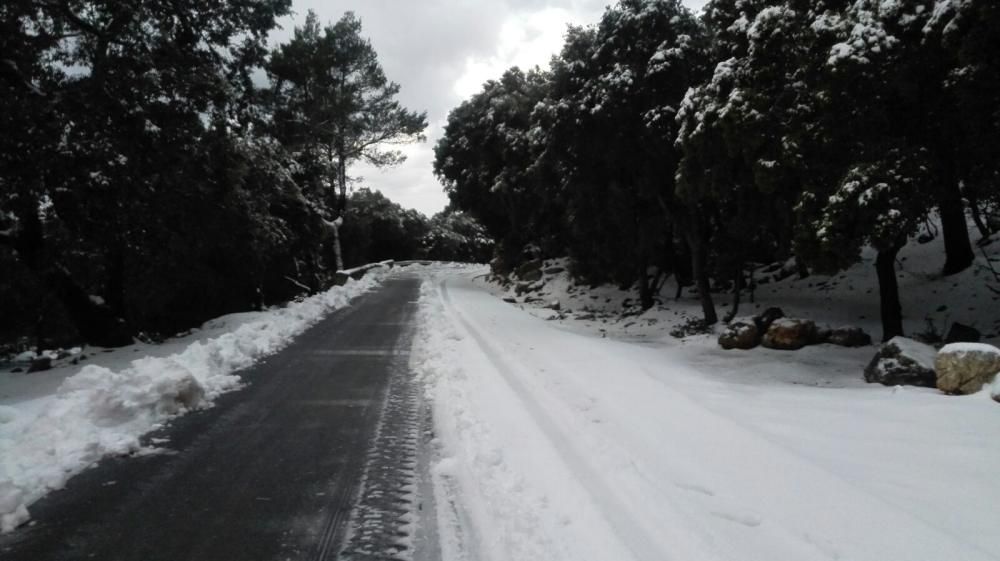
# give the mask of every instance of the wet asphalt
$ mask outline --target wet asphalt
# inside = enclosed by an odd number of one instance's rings
[[[363,557],[345,552],[351,515],[363,501],[365,472],[373,472],[372,459],[402,465],[412,478],[414,441],[401,454],[372,452],[386,436],[377,434],[399,424],[415,435],[413,419],[380,423],[388,404],[409,402],[390,397],[394,384],[407,392],[408,355],[420,285],[417,278],[395,278],[319,322],[283,350],[241,373],[248,386],[219,398],[213,408],[184,415],[146,438],[163,449],[154,455],[108,459],[72,479],[65,489],[52,493],[31,507],[32,523],[0,538],[0,560],[8,561],[248,561],[352,559]],[[407,529],[383,528],[385,534],[402,535]]]

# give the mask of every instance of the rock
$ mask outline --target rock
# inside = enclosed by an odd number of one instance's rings
[[[591,313],[586,313],[575,316],[575,319],[580,320],[595,320],[596,318],[595,314]]]
[[[879,350],[865,369],[864,376],[866,381],[872,383],[881,383],[885,385],[911,385],[927,387],[935,387],[936,381],[934,366],[936,351],[933,347],[908,338],[897,336],[880,346]]]
[[[724,349],[728,350],[733,349],[751,349],[757,346],[760,341],[760,337],[758,329],[755,322],[751,321],[734,321],[729,324],[723,333],[719,336],[718,341],[719,345]]]
[[[934,362],[937,375],[936,387],[945,393],[964,395],[980,391],[983,386],[991,382],[1000,370],[1000,349],[991,345],[980,343],[953,343],[945,346],[937,354]]]
[[[518,275],[519,278],[525,281],[530,282],[534,282],[542,279],[542,273],[540,269],[534,269]]]
[[[982,337],[981,332],[973,327],[956,322],[953,322],[944,340],[946,344],[962,342],[977,343],[981,341]]]
[[[817,338],[817,329],[815,323],[809,320],[786,318],[780,318],[773,321],[770,325],[762,339],[763,346],[774,349],[785,350],[796,350],[815,342]]]
[[[785,317],[783,311],[779,308],[775,307],[771,307],[753,318],[759,332],[764,335],[775,320]]]
[[[555,310],[556,311],[560,311],[561,309],[561,303],[557,300],[553,300],[547,305],[546,306],[547,309]]]
[[[526,281],[536,281],[540,279],[542,275],[541,269],[542,265],[542,261],[539,259],[532,259],[520,265],[517,269],[516,273],[519,278]]]
[[[870,335],[860,328],[851,326],[845,326],[832,329],[825,337],[822,337],[823,341],[836,345],[846,347],[857,347],[871,345],[872,339]]]
[[[16,367],[9,372],[14,373],[18,373],[23,372],[23,368],[19,367]]]
[[[514,297],[504,297],[503,300],[505,302],[513,304],[517,303],[517,299]]]
[[[31,361],[30,365],[27,370],[27,373],[46,371],[52,369],[52,359],[49,357],[39,357]]]
[[[564,272],[566,268],[559,266],[553,266],[546,268],[542,271],[546,274],[552,275],[553,274],[558,274]]]
[[[518,283],[515,287],[515,292],[518,297],[529,291],[532,290],[532,285],[528,282]]]
[[[493,274],[500,277],[506,277],[511,271],[510,267],[506,260],[498,256],[490,261],[490,269]]]

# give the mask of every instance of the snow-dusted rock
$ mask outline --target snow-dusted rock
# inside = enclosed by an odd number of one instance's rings
[[[908,338],[897,336],[880,346],[879,350],[865,369],[864,375],[867,382],[888,385],[912,385],[928,387],[935,387],[936,379],[934,368],[936,351],[933,347]]]
[[[1000,349],[991,345],[980,343],[953,343],[945,346],[937,354],[935,360],[935,368],[937,375],[937,388],[947,393],[964,395],[978,392],[995,377],[1000,370]]]
[[[873,342],[871,336],[866,332],[860,328],[851,326],[844,326],[830,330],[826,337],[824,337],[825,342],[839,346],[850,347],[857,347],[870,345]]]
[[[767,332],[772,323],[778,319],[785,317],[784,313],[779,307],[769,307],[759,315],[754,316],[753,320],[760,334],[763,334]]]
[[[561,273],[565,271],[565,268],[561,266],[551,266],[544,269],[543,272],[546,274],[552,275]]]
[[[760,342],[760,333],[754,321],[750,320],[733,320],[719,336],[718,341],[719,345],[724,349],[728,350],[733,349],[751,349],[757,346]]]
[[[52,369],[52,358],[48,356],[43,356],[32,360],[27,372],[30,373],[45,371]]]
[[[786,318],[781,318],[772,322],[762,340],[763,346],[774,349],[789,350],[797,350],[816,341],[817,335],[817,329],[815,323],[810,320]]]
[[[516,271],[518,278],[524,281],[532,282],[540,280],[542,277],[542,261],[539,259],[533,259],[520,265]]]

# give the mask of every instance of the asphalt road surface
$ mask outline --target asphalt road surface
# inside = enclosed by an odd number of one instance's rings
[[[249,386],[220,398],[214,408],[186,415],[148,438],[166,439],[165,452],[139,457],[109,459],[72,479],[65,490],[54,492],[31,508],[34,523],[0,539],[0,560],[33,561],[97,560],[102,561],[248,561],[261,560],[386,559],[412,555],[421,542],[413,520],[418,512],[426,515],[429,506],[419,499],[419,450],[427,416],[406,366],[420,283],[416,278],[395,278],[314,326],[282,351],[242,373]],[[425,551],[416,558],[434,556]]]

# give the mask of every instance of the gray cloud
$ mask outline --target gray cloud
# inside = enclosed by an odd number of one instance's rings
[[[430,126],[427,143],[406,148],[408,161],[387,171],[358,167],[351,174],[363,176],[365,185],[379,190],[398,203],[431,215],[446,206],[447,199],[432,172],[433,148],[449,111],[463,100],[457,89],[476,89],[481,82],[514,63],[544,64],[558,46],[558,41],[569,22],[596,23],[608,0],[508,0],[504,1],[462,0],[366,0],[362,2],[343,0],[293,0],[294,15],[281,21],[283,29],[273,32],[270,38],[272,46],[288,39],[295,25],[302,23],[308,10],[313,9],[324,23],[335,22],[348,10],[354,11],[362,21],[363,33],[373,42],[388,77],[401,85],[400,100],[411,110],[427,111]],[[705,0],[686,0],[685,5],[699,10]]]

